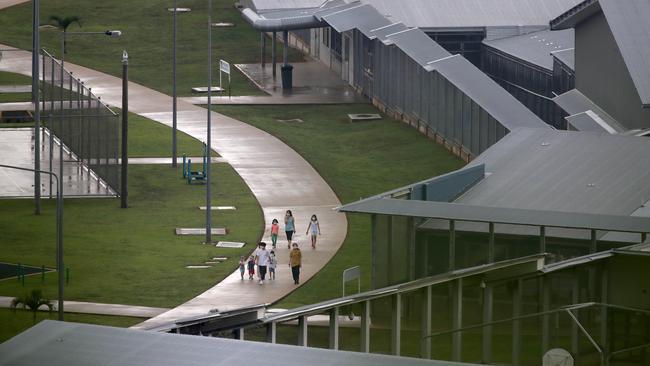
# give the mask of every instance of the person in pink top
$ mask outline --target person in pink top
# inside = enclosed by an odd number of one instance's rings
[[[275,249],[276,247],[277,239],[279,231],[279,226],[277,218],[272,220],[271,232],[272,248]]]

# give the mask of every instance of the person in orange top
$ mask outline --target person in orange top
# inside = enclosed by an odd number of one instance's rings
[[[272,248],[274,249],[276,248],[277,238],[278,237],[279,229],[278,221],[277,219],[273,219],[272,221],[271,232]]]
[[[297,243],[295,241],[292,245],[292,249],[289,255],[289,266],[291,267],[292,275],[294,280],[294,284],[299,284],[299,279],[301,263],[302,255]]]

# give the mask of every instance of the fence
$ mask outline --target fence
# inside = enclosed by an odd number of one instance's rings
[[[64,150],[70,159],[79,163],[79,174],[95,174],[99,176],[98,184],[106,183],[111,187],[106,189],[107,193],[120,191],[120,125],[119,116],[104,103],[80,80],[62,66],[60,61],[43,49],[41,53],[42,70],[41,77],[41,119],[44,126],[49,130],[50,162],[52,161],[52,147],[55,142],[55,136],[65,145]]]

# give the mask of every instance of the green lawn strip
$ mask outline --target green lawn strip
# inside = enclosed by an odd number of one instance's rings
[[[31,77],[16,73],[8,72],[4,71],[0,71],[0,85],[31,85]]]
[[[310,162],[334,190],[343,203],[347,203],[462,167],[463,163],[443,148],[405,124],[386,118],[376,121],[350,123],[347,117],[348,113],[378,113],[371,105],[312,106],[215,106],[214,110],[246,122],[270,133],[285,142]],[[341,274],[344,269],[359,264],[362,269],[362,291],[370,288],[370,217],[366,215],[348,215],[348,234],[343,246],[330,263],[311,280],[274,306],[289,308],[334,298],[341,295]],[[304,123],[290,123],[277,121],[301,118]]]
[[[9,309],[0,309],[0,338],[0,343],[5,341],[33,326],[32,312],[28,310],[17,309],[13,311]],[[72,313],[66,313],[64,317],[66,321],[72,322],[113,326],[126,328],[146,320],[142,318],[113,316],[95,315]],[[56,312],[39,311],[37,314],[37,323],[45,319],[58,320]]]
[[[171,42],[172,38],[172,13],[166,10],[173,4],[152,0],[140,0],[136,2],[113,2],[109,3],[81,2],[74,0],[51,0],[43,3],[40,8],[41,22],[46,23],[50,15],[70,16],[75,15],[82,18],[83,28],[73,24],[67,31],[103,31],[109,29],[118,29],[124,32],[121,37],[90,36],[69,36],[67,46],[66,61],[78,64],[120,77],[122,50],[128,50],[130,80],[167,94],[172,92]],[[188,13],[179,13],[177,17],[177,75],[179,95],[190,96],[192,87],[207,86],[207,54],[208,42],[207,21],[207,2],[200,0],[187,0],[178,4],[193,9]],[[224,59],[232,64],[260,62],[260,34],[244,21],[232,0],[214,0],[212,22],[233,22],[235,27],[213,28],[212,34],[213,62],[213,85],[218,85],[218,59]],[[0,41],[22,49],[31,49],[31,5],[27,3],[5,9],[0,14],[0,25],[3,31]],[[265,94],[256,88],[232,66],[232,95],[261,95]],[[43,29],[41,33],[42,46],[51,53],[60,54],[60,31]],[[292,61],[301,60],[303,55],[292,49],[290,55]],[[266,52],[270,62],[270,51]]]
[[[133,113],[129,113],[129,157],[171,157],[172,153],[172,131],[170,127],[138,115]],[[178,156],[185,154],[189,157],[199,157],[203,156],[203,144],[198,140],[180,131],[177,131],[177,148]],[[212,156],[219,156],[216,152],[212,151]],[[120,114],[120,109],[115,111]],[[196,161],[192,163],[200,163],[202,162]]]
[[[70,283],[66,287],[66,299],[71,300],[164,307],[173,307],[193,297],[220,281],[237,267],[239,256],[251,251],[262,234],[262,214],[254,197],[234,170],[228,164],[213,164],[213,202],[238,207],[236,212],[214,212],[213,227],[227,227],[228,235],[214,239],[248,242],[244,249],[224,249],[200,244],[203,238],[174,236],[174,229],[178,227],[205,227],[205,213],[196,207],[204,204],[205,185],[188,185],[181,177],[181,170],[158,165],[133,165],[129,171],[130,192],[128,209],[119,209],[119,199],[66,199],[64,205],[64,231],[65,265],[70,268]],[[54,202],[44,200],[42,216],[34,216],[32,200],[0,200],[0,242],[5,244],[0,251],[0,260],[11,263],[22,263],[53,268],[55,264]],[[0,296],[16,296],[31,288],[42,288],[46,297],[56,298],[56,272],[46,273],[44,285],[40,276],[27,276],[24,287],[15,279],[0,281]],[[185,269],[186,265],[201,264],[216,256],[225,256],[229,259],[208,269]]]

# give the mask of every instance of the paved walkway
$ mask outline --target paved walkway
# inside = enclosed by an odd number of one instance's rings
[[[270,242],[270,224],[273,217],[282,221],[285,210],[291,209],[296,217],[297,239],[303,250],[303,270],[301,276],[303,284],[324,266],[338,250],[347,233],[347,223],[345,215],[332,210],[341,204],[332,190],[308,162],[293,150],[279,140],[267,133],[237,120],[212,112],[212,137],[214,150],[238,172],[256,197],[263,211],[266,227],[263,239]],[[238,270],[209,290],[184,304],[136,326],[142,329],[148,329],[178,319],[207,313],[210,309],[217,308],[223,310],[263,303],[272,303],[285,296],[296,288],[287,269],[288,252],[281,239],[278,254],[280,271],[277,280],[264,286],[253,285],[248,281],[240,281]],[[134,83],[129,83],[130,94],[129,103],[130,111],[167,125],[172,125],[171,97]],[[106,102],[117,106],[121,105],[121,79],[72,64],[67,64],[68,68]],[[207,110],[181,101],[178,104],[178,129],[200,140],[206,140]],[[7,52],[0,63],[0,70],[30,75],[31,54],[25,52]],[[318,251],[311,251],[304,235],[307,221],[312,214],[317,214],[323,234],[319,239]],[[212,202],[216,205],[225,204],[230,202]]]
[[[171,309],[139,306],[134,306],[115,304],[108,304],[72,301],[65,301],[64,306],[65,312],[103,315],[136,317],[147,318],[152,318]],[[0,297],[0,308],[9,308],[13,297]],[[55,312],[57,309],[57,301],[53,300],[54,310]]]

